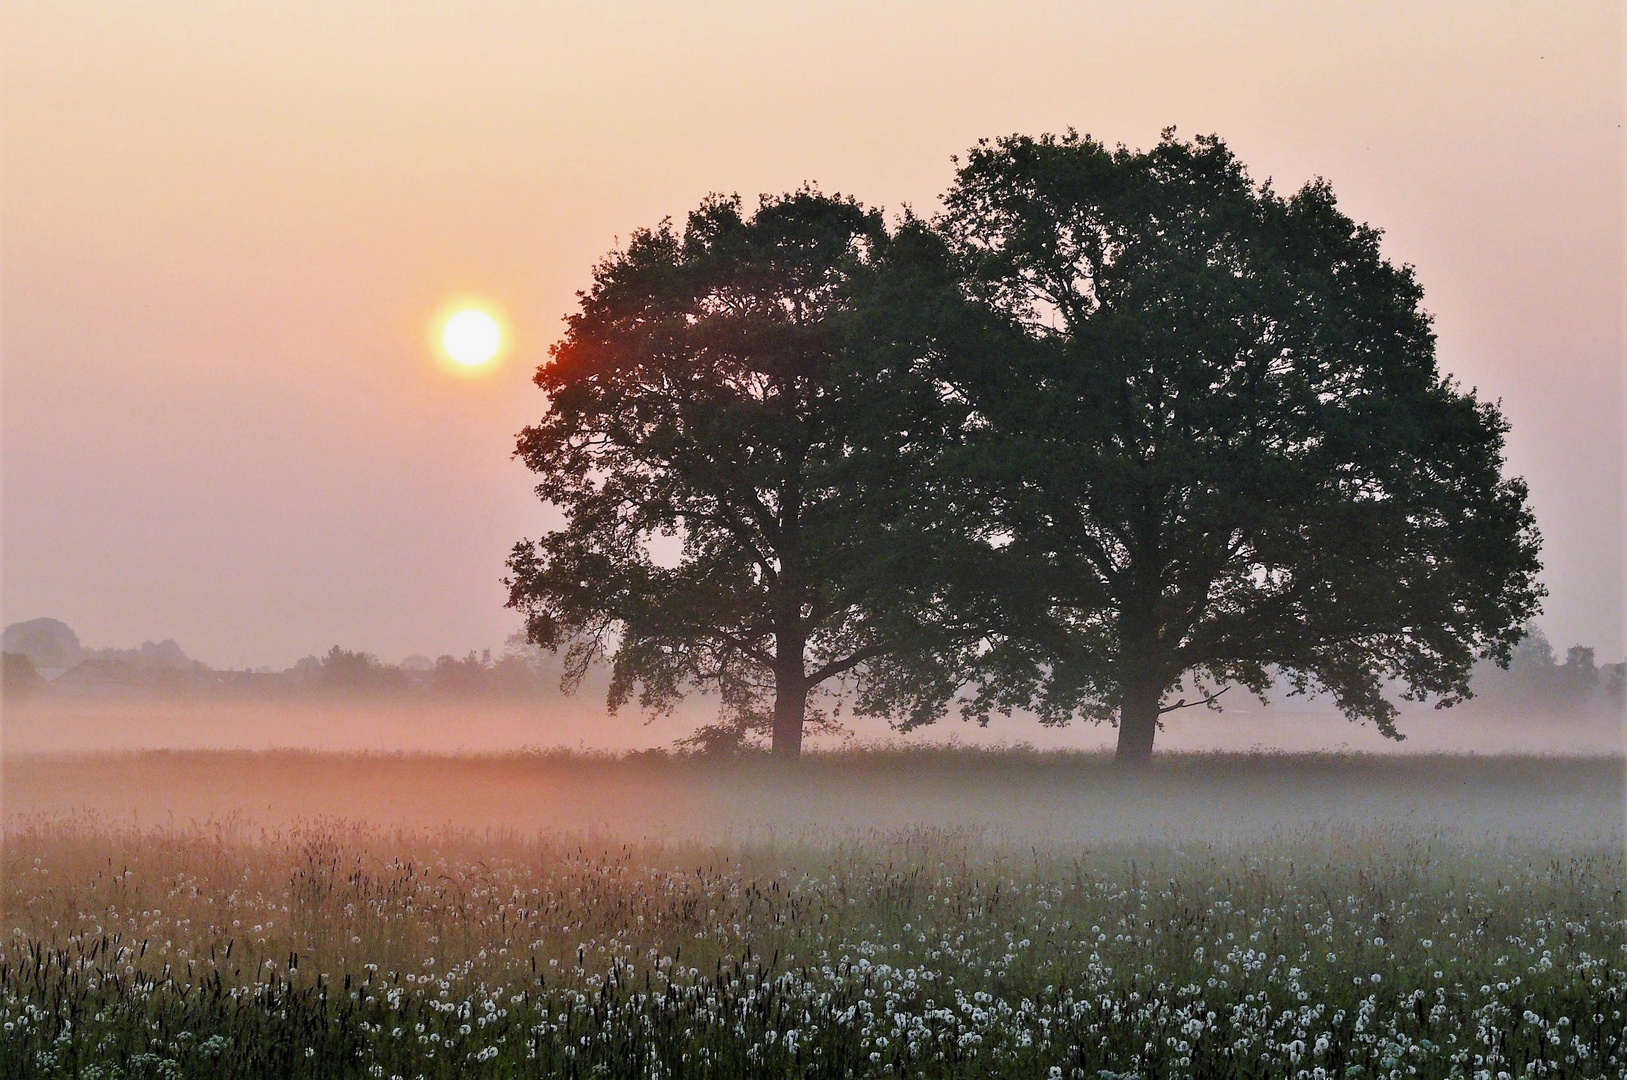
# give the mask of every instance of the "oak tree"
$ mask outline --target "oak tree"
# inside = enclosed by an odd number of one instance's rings
[[[844,359],[864,336],[849,329],[876,274],[878,256],[890,240],[882,216],[852,201],[805,190],[744,210],[739,198],[712,198],[691,214],[681,232],[669,223],[641,231],[599,264],[564,337],[534,380],[548,395],[547,415],[519,435],[517,454],[538,476],[537,495],[564,511],[564,527],[516,546],[509,562],[510,605],[525,613],[530,641],[566,652],[566,680],[579,682],[592,661],[609,660],[611,710],[633,699],[650,712],[666,710],[694,687],[719,694],[731,723],[770,728],[775,754],[798,754],[812,695],[845,681],[860,711],[935,716],[954,691],[947,670],[903,660],[929,640],[911,633],[913,601],[893,587],[911,544],[886,514],[886,494],[864,484],[852,459],[855,404],[842,393]]]
[[[1120,761],[1148,761],[1161,714],[1240,686],[1261,695],[1281,676],[1297,691],[1325,690],[1343,711],[1399,739],[1386,687],[1448,705],[1467,696],[1469,670],[1478,656],[1504,663],[1540,600],[1538,539],[1523,482],[1504,477],[1502,414],[1437,370],[1433,331],[1414,272],[1383,257],[1378,232],[1343,215],[1325,181],[1311,182],[1288,197],[1253,181],[1218,137],[1182,141],[1171,133],[1142,153],[1072,134],[981,142],[961,164],[938,226],[962,271],[965,295],[1008,328],[1002,345],[924,350],[917,359],[946,399],[965,403],[955,470],[980,488],[981,508],[944,525],[971,523],[1001,564],[997,622],[988,628],[980,703],[1031,704],[1051,723],[1078,716],[1117,722]]]

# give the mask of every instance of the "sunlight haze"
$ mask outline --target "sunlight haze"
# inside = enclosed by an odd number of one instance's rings
[[[710,192],[783,192],[809,181],[895,212],[934,213],[958,155],[984,137],[1069,129],[1144,148],[1165,128],[1222,135],[1254,174],[1286,191],[1325,175],[1349,215],[1383,228],[1388,257],[1415,265],[1437,326],[1441,367],[1506,410],[1511,470],[1530,480],[1550,594],[1541,624],[1559,648],[1581,641],[1612,662],[1623,655],[1623,18],[1619,4],[832,4],[816,6],[490,3],[66,4],[9,0],[4,4],[3,620],[56,616],[98,647],[171,637],[213,665],[283,665],[338,642],[388,659],[499,646],[518,624],[500,581],[510,546],[557,523],[531,496],[532,478],[511,457],[516,431],[542,414],[544,398],[529,382],[598,261],[638,228],[681,217]],[[423,331],[450,297],[479,294],[502,312],[504,354],[478,378],[452,378]]]

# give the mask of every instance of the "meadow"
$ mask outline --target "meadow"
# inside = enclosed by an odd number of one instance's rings
[[[1627,1074],[1627,940],[1621,759],[1168,754],[1148,776],[1118,775],[1101,755],[964,749],[833,751],[787,769],[766,761],[541,753],[470,756],[215,752],[6,757],[0,1077],[1018,1076],[1099,1080],[1120,1077],[1617,1077]]]

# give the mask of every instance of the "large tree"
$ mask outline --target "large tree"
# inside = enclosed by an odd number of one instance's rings
[[[867,484],[853,453],[852,427],[866,410],[844,394],[840,373],[867,337],[854,327],[875,315],[881,256],[890,239],[879,213],[808,190],[763,201],[748,215],[737,198],[712,198],[690,215],[681,233],[668,224],[635,233],[625,248],[602,260],[563,338],[534,380],[550,397],[545,417],[519,435],[517,454],[540,478],[537,495],[565,512],[564,528],[516,546],[510,561],[510,604],[525,613],[531,642],[567,652],[567,680],[579,680],[592,661],[609,659],[611,710],[635,697],[647,711],[667,710],[691,687],[717,692],[733,724],[770,727],[775,754],[798,754],[812,694],[845,680],[859,710],[932,718],[954,692],[950,669],[917,662],[931,636],[911,632],[915,604],[896,570],[916,542],[886,512],[886,494]]]
[[[1079,716],[1117,722],[1120,761],[1148,761],[1161,714],[1239,685],[1262,696],[1280,673],[1298,690],[1326,690],[1345,713],[1399,739],[1386,686],[1448,705],[1468,695],[1468,674],[1477,656],[1504,663],[1540,599],[1538,541],[1523,482],[1504,477],[1502,415],[1437,371],[1434,336],[1413,271],[1383,258],[1378,233],[1340,213],[1328,184],[1314,181],[1287,198],[1252,180],[1218,137],[1186,142],[1169,133],[1148,152],[1114,149],[1074,134],[983,142],[962,163],[938,224],[974,302],[1008,329],[1002,344],[922,349],[912,363],[965,410],[952,484],[973,481],[981,493],[981,509],[947,524],[974,528],[1001,565],[984,656],[982,705],[1031,703],[1052,723]]]

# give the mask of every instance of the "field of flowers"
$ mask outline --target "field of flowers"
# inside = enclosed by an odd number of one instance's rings
[[[396,831],[331,821],[262,829],[242,823],[157,829],[57,818],[11,821],[4,848],[0,1077],[173,1077],[846,1076],[1191,1077],[1620,1077],[1627,1074],[1627,927],[1622,904],[1627,875],[1619,832],[1500,836],[1400,828],[1294,827],[1233,839],[1125,839],[1083,844],[926,825],[813,835],[665,841],[447,830]]]

